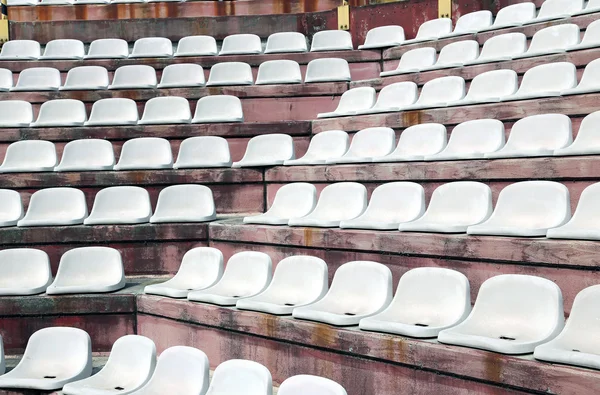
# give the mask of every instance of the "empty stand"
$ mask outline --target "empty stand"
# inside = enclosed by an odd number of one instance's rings
[[[597,208],[597,204],[600,192],[600,183],[594,183],[583,190],[580,197],[577,207],[573,216],[568,222],[560,226],[548,230],[546,234],[548,238],[567,239],[600,240],[600,228],[598,227]]]
[[[0,91],[9,91],[13,86],[13,74],[11,70],[7,69],[0,69]]]
[[[347,395],[346,390],[340,385],[334,381],[323,377],[308,375],[298,375],[291,377],[282,382],[278,390],[278,395],[302,395],[308,393],[315,395]]]
[[[350,69],[348,63],[345,59],[337,58],[321,58],[312,60],[308,63],[305,76],[305,83],[325,82],[350,81],[351,77]]]
[[[583,119],[580,125],[577,136],[573,142],[573,143],[565,147],[554,150],[554,156],[588,155],[592,155],[600,153],[600,137],[597,132],[600,121],[600,112],[595,112],[590,114]]]
[[[353,49],[352,37],[350,32],[342,30],[323,30],[313,34],[310,52],[350,50]]]
[[[327,160],[337,159],[343,156],[348,150],[350,143],[350,138],[346,132],[339,130],[332,130],[319,133],[312,137],[308,148],[304,156],[298,159],[286,160],[282,163],[286,166],[311,165],[320,165],[325,164]]]
[[[137,124],[144,125],[178,124],[186,123],[190,123],[192,118],[190,107],[188,100],[182,97],[168,96],[162,97],[154,97],[147,101],[145,105],[142,117]]]
[[[49,257],[44,251],[30,248],[14,248],[0,251],[0,296],[19,296],[39,294],[45,292],[47,287],[52,283],[52,275]],[[0,346],[0,358],[4,356]],[[0,374],[2,370],[0,366]]]
[[[568,95],[579,94],[594,93],[600,91],[600,59],[596,59],[587,64],[586,66],[580,82],[575,88],[563,90],[560,95]]]
[[[253,85],[253,78],[251,66],[249,64],[242,62],[223,62],[216,64],[211,68],[209,78],[206,84],[208,86],[224,86],[247,85]]]
[[[105,99],[100,99],[93,104],[89,119],[83,124],[86,126],[107,126],[130,125],[137,125],[139,118],[139,116],[136,102],[131,99],[125,98],[109,98]]]
[[[115,70],[112,82],[112,84],[108,86],[108,89],[149,89],[157,87],[157,79],[155,70],[151,66],[145,65],[128,65],[119,67]]]
[[[60,90],[102,90],[108,88],[109,82],[108,72],[104,67],[96,66],[81,66],[70,69],[67,75],[66,80],[64,85],[60,87]]]
[[[241,101],[238,97],[230,95],[211,95],[200,98],[197,103],[195,113],[191,123],[218,123],[243,122],[244,120],[243,110]]]
[[[577,84],[576,68],[572,63],[566,62],[557,62],[536,66],[530,69],[524,74],[519,89],[515,94],[503,99],[502,101],[515,100],[521,100],[544,97],[560,96],[561,92],[568,89],[574,88]]]
[[[88,218],[84,220],[84,225],[109,224],[131,224],[144,223],[148,222],[152,214],[150,199],[147,191],[141,187],[131,186],[116,186],[103,189],[96,194],[93,207]]]
[[[29,102],[17,100],[0,101],[0,127],[6,128],[27,127],[33,122],[33,110],[31,105]]]
[[[262,53],[262,45],[260,37],[254,34],[233,34],[235,35],[230,35],[224,38],[219,55],[229,55],[252,54],[258,54]]]
[[[527,49],[527,37],[522,33],[517,32],[513,33],[508,33],[494,36],[486,40],[477,59],[467,62],[468,65],[475,64],[491,63],[510,60],[525,53]]]
[[[252,216],[245,216],[242,222],[250,224],[287,225],[290,220],[304,217],[313,211],[317,202],[317,193],[314,185],[306,183],[291,183],[281,187],[277,192],[271,207],[265,213]]]
[[[52,40],[47,43],[43,54],[39,59],[48,60],[78,60],[83,59],[85,52],[83,41],[69,39],[59,39],[57,40]]]
[[[87,55],[84,56],[84,59],[126,59],[129,55],[129,49],[127,41],[120,39],[98,39],[91,42],[88,51]]]
[[[573,51],[586,49],[593,48],[600,46],[600,41],[599,37],[600,29],[600,20],[596,20],[589,24],[586,29],[583,39],[578,44],[568,47],[566,51]],[[600,11],[600,1],[598,4],[599,8],[598,11]]]
[[[16,191],[5,189],[0,189],[0,227],[15,226],[20,219],[24,216],[24,210],[20,194]]]
[[[206,395],[215,395],[243,393],[247,395],[272,395],[273,387],[271,373],[265,366],[253,361],[238,359],[232,359],[222,363],[216,368]]]
[[[0,60],[37,60],[41,55],[41,46],[37,41],[31,40],[11,40],[4,43],[1,48],[0,55]]]
[[[173,159],[171,147],[169,141],[163,138],[151,137],[142,137],[133,139],[126,141],[123,145],[118,163],[114,166],[114,170],[129,170],[152,169],[163,169],[172,168],[173,164]]]
[[[406,128],[401,134],[396,147],[390,154],[372,158],[372,162],[390,162],[419,161],[424,159],[424,157],[438,153],[446,147],[447,137],[447,132],[444,125],[433,123],[426,123]]]
[[[293,140],[291,136],[283,134],[271,134],[256,136],[250,139],[243,157],[240,161],[232,163],[232,167],[256,167],[280,165],[286,160],[295,159],[295,154]]]
[[[338,103],[337,107],[333,112],[319,113],[317,118],[324,118],[353,115],[361,111],[366,111],[372,107],[376,101],[376,92],[374,88],[370,87],[359,87],[357,88],[349,89],[343,93]]]
[[[443,107],[450,103],[463,99],[466,92],[465,81],[462,77],[452,76],[447,76],[434,79],[425,83],[422,88],[419,98],[414,104],[403,108],[403,110],[410,110]]]
[[[145,37],[147,38],[142,38],[135,41],[131,54],[129,56],[130,58],[167,57],[173,56],[173,46],[171,42],[168,38],[160,37]]]
[[[390,26],[382,26],[370,29],[367,33],[364,44],[358,46],[358,50],[375,49],[398,46],[404,42],[405,38],[404,29],[400,26],[392,25]]]
[[[527,24],[538,23],[558,19],[566,18],[577,12],[583,10],[584,0],[545,0],[542,4],[538,13],[537,17],[525,23]]]
[[[496,152],[504,146],[505,142],[505,129],[504,125],[501,121],[494,119],[482,119],[464,122],[456,126],[452,131],[446,147],[437,153],[425,156],[423,160],[430,161],[457,160],[476,159],[483,158],[486,153]]]
[[[438,39],[443,36],[446,36],[452,33],[452,20],[449,18],[439,18],[431,20],[425,22],[420,25],[416,37],[413,39],[405,40],[404,44],[410,44],[422,42],[427,41],[433,41]]]
[[[39,172],[52,171],[57,164],[57,157],[55,147],[52,142],[40,140],[26,140],[15,142],[9,145],[6,151],[3,163],[0,167],[0,173],[33,172]]]
[[[26,215],[16,224],[20,227],[35,226],[60,226],[82,224],[88,213],[87,206],[84,193],[78,189],[67,187],[57,187],[39,190],[32,195]]]
[[[112,170],[115,163],[115,158],[113,148],[111,142],[103,139],[83,139],[71,141],[64,146],[61,161],[53,170],[57,172],[76,171],[87,171]]]
[[[297,84],[302,83],[302,78],[300,66],[296,61],[290,60],[270,60],[260,64],[256,81],[256,85],[281,84]]]
[[[213,136],[199,136],[187,138],[181,143],[177,160],[172,167],[176,169],[195,168],[230,167],[232,163],[228,144],[227,140],[221,137]]]
[[[210,188],[200,185],[188,184],[190,185],[174,185],[167,187],[160,192],[157,203],[156,209],[154,214],[150,219],[150,223],[169,223],[192,222],[204,222],[216,219],[216,210],[212,192]]]
[[[163,69],[161,80],[157,87],[162,88],[198,87],[205,85],[205,81],[204,72],[202,66],[197,64],[189,64],[181,63],[179,64],[170,64]]]
[[[461,16],[457,21],[454,30],[449,34],[444,35],[444,37],[451,37],[475,33],[481,30],[491,27],[493,22],[493,17],[491,12],[486,10],[468,13]]]
[[[388,155],[394,150],[395,142],[395,133],[393,129],[385,127],[375,127],[364,129],[358,132],[353,136],[352,141],[348,150],[343,156],[326,160],[327,164],[354,163],[359,163],[370,162],[375,158]]]
[[[217,55],[217,44],[214,37],[205,35],[199,35],[197,36],[187,36],[180,39],[177,46],[177,49],[174,55],[176,57],[203,56],[210,56]]]
[[[296,32],[279,32],[269,35],[264,53],[266,54],[283,53],[307,52],[308,50],[306,37],[302,33]]]
[[[45,102],[41,104],[38,116],[35,122],[31,123],[30,127],[50,127],[73,126],[83,126],[87,118],[85,104],[79,100],[69,99],[57,99]]]
[[[31,67],[20,72],[16,85],[9,90],[14,91],[54,91],[58,90],[61,84],[61,79],[59,70],[47,67]]]
[[[425,69],[433,67],[437,59],[437,52],[435,48],[431,47],[424,47],[422,48],[412,49],[403,54],[396,69],[394,70],[381,72],[379,76],[383,77],[418,72]]]
[[[515,56],[515,58],[524,58],[565,52],[567,48],[577,45],[580,41],[580,27],[576,24],[562,24],[543,29],[536,32],[527,51],[520,55]]]
[[[454,42],[443,47],[440,52],[436,62],[434,65],[420,69],[419,71],[423,71],[448,68],[459,67],[465,64],[476,60],[479,56],[479,43],[475,40],[466,40],[462,41]]]
[[[512,96],[518,89],[518,76],[516,72],[512,70],[493,70],[476,75],[471,82],[469,89],[466,95],[463,99],[453,102],[446,103],[450,106],[477,104],[495,102],[499,102],[503,99]]]
[[[502,7],[495,16],[494,22],[490,27],[479,30],[484,31],[502,29],[510,27],[520,26],[534,19],[537,13],[536,6],[533,2],[525,2]]]

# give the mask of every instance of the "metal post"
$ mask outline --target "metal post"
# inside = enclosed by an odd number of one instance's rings
[[[349,6],[347,0],[343,0],[342,5],[338,7],[338,29],[341,30],[349,30],[350,26]]]
[[[0,44],[9,40],[9,26],[8,15],[7,0],[0,0],[1,13],[0,18]]]
[[[452,16],[452,0],[438,0],[438,17],[441,18],[451,18]]]

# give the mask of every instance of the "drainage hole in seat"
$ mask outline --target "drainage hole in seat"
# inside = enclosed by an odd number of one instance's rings
[[[126,388],[118,386],[113,388],[116,390],[117,390],[121,391],[125,389]]]
[[[186,289],[189,291],[193,291],[193,289]]]
[[[44,376],[45,379],[54,379],[57,377],[55,376]]]
[[[430,325],[426,324],[416,323],[415,326],[422,327],[427,327]]]
[[[234,298],[238,298],[241,296],[236,295],[231,296]]]
[[[345,313],[346,316],[354,316],[357,314],[351,313]]]
[[[283,305],[288,306],[293,306],[296,304],[290,303],[286,303]]]
[[[581,351],[576,349],[572,349],[573,352],[581,352]]]
[[[507,340],[512,341],[516,340],[516,338],[503,336],[498,337],[503,340]]]

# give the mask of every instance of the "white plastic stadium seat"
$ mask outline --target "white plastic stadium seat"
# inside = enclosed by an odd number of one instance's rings
[[[533,2],[525,2],[521,3],[515,4],[501,8],[496,15],[494,22],[489,28],[482,29],[479,31],[485,31],[501,29],[511,27],[520,26],[534,19],[537,13],[536,6]]]
[[[33,389],[45,391],[50,391],[60,389],[67,383],[89,377],[92,372],[92,349],[90,336],[84,331],[80,329],[67,327],[47,327],[39,330],[32,334],[28,341],[23,357],[14,369],[0,377],[0,388],[14,388]]]
[[[600,112],[594,112],[584,118],[581,122],[577,136],[571,145],[563,148],[555,149],[553,155],[556,156],[579,155],[591,155],[600,153],[600,135],[598,132],[600,125]]]
[[[87,118],[85,104],[79,100],[69,99],[57,99],[44,102],[40,107],[38,117],[36,121],[30,124],[30,127],[50,127],[73,126],[83,126]]]
[[[583,10],[584,0],[545,0],[542,4],[540,9],[536,18],[524,24],[538,23],[552,20],[566,18],[582,10]]]
[[[198,168],[231,167],[232,163],[228,143],[226,139],[216,136],[197,136],[185,139],[180,145],[177,160],[173,166],[174,169]]]
[[[0,60],[33,60],[38,59],[41,55],[41,46],[37,41],[31,40],[10,40],[5,42],[1,48],[0,56]]]
[[[217,55],[217,44],[214,37],[205,35],[200,35],[196,36],[186,36],[179,40],[177,49],[174,55],[175,57],[198,56],[212,56]]]
[[[27,248],[15,248],[0,251],[0,296],[16,296],[33,295],[43,293],[52,281],[52,275],[49,258],[46,252],[37,249]],[[1,365],[0,367],[0,373],[2,373]],[[0,355],[0,360],[3,356],[4,355]]]
[[[232,167],[256,167],[282,165],[285,160],[295,159],[294,143],[291,136],[283,134],[269,134],[252,137],[249,141],[243,157],[240,161],[232,163]]]
[[[566,364],[595,369],[600,369],[600,345],[595,335],[599,329],[600,318],[596,307],[600,300],[600,284],[583,289],[576,296],[567,322],[562,332],[554,339],[544,344],[537,346],[534,351],[534,358],[555,363]]]
[[[234,254],[228,261],[222,276],[218,282],[210,287],[189,292],[187,298],[191,301],[203,302],[226,306],[233,306],[240,298],[244,298],[256,295],[263,291],[271,282],[272,274],[272,264],[271,259],[267,254],[260,252],[248,251],[245,251]]]
[[[157,82],[156,71],[151,66],[145,65],[128,65],[119,67],[115,70],[112,83],[107,89],[151,89],[156,88]]]
[[[84,225],[109,224],[127,224],[148,223],[152,214],[151,205],[148,192],[144,188],[133,186],[116,186],[106,188],[101,190],[96,194],[93,207],[88,218],[84,220]]]
[[[131,99],[125,98],[108,98],[104,99],[100,99],[93,104],[89,119],[84,124],[84,126],[106,126],[129,125],[136,125],[138,122],[139,116],[136,102]]]
[[[437,337],[440,331],[452,327],[461,322],[469,315],[471,308],[470,286],[467,277],[461,273],[454,270],[434,267],[422,267],[407,271],[401,278],[397,288],[396,294],[389,307],[382,312],[374,316],[366,318],[360,321],[359,328],[364,330],[389,333],[419,338]]]
[[[380,91],[374,106],[367,110],[359,111],[356,112],[357,115],[400,111],[400,109],[414,104],[418,97],[418,88],[415,82],[409,81],[404,81],[391,84],[384,87]]]
[[[223,63],[218,63],[211,67],[209,78],[206,84],[208,86],[225,86],[248,85],[253,85],[253,78],[251,66],[249,64],[242,62],[221,62]]]
[[[353,219],[363,214],[367,207],[367,189],[361,184],[353,182],[339,182],[327,186],[322,190],[314,210],[304,217],[296,218],[291,218],[288,223],[289,226],[322,227],[338,227],[341,221]]]
[[[419,98],[413,105],[405,107],[403,110],[425,109],[428,108],[443,107],[447,105],[447,103],[454,102],[463,99],[466,92],[465,81],[462,77],[454,76],[447,76],[434,79],[427,82],[423,85]]]
[[[317,395],[347,395],[346,390],[340,385],[334,381],[323,377],[308,375],[296,375],[284,380],[281,384],[278,391],[278,395],[302,395],[306,394]]]
[[[182,63],[178,64],[171,64],[166,66],[163,70],[161,80],[157,87],[161,88],[198,87],[204,86],[205,82],[204,72],[202,66],[198,64],[187,64]]]
[[[580,15],[584,14],[593,13],[600,11],[600,0],[589,0],[585,9],[575,12],[574,15]]]
[[[316,205],[317,199],[317,192],[314,185],[307,183],[289,183],[278,189],[273,202],[270,208],[265,213],[253,216],[244,217],[243,222],[251,224],[287,225],[290,219],[294,219],[304,217],[313,211]]]
[[[153,341],[147,337],[135,335],[128,335],[118,338],[113,345],[107,361],[103,368],[96,374],[88,378],[66,384],[61,392],[66,395],[86,395],[94,393],[110,393],[129,394],[141,387],[149,380],[156,366],[156,347]]]
[[[570,199],[569,191],[566,186],[557,182],[549,181],[525,181],[512,184],[504,188],[500,193],[494,211],[488,220],[477,225],[471,226],[466,230],[469,235],[490,235],[524,237],[545,236],[548,230],[563,225],[571,218]]]
[[[12,143],[7,148],[3,162],[0,168],[0,173],[33,172],[39,172],[52,171],[57,163],[57,157],[55,147],[53,143],[49,141],[39,140],[25,140]]]
[[[416,37],[413,39],[405,40],[403,44],[410,44],[427,41],[433,41],[438,39],[443,36],[446,36],[452,32],[452,20],[449,18],[439,18],[431,20],[425,22],[420,25]]]
[[[575,87],[577,84],[577,79],[576,68],[574,64],[567,62],[557,62],[536,66],[528,70],[523,76],[519,90],[515,94],[504,99],[501,101],[522,100],[535,98],[560,96],[561,92]]]
[[[447,131],[445,125],[434,123],[426,123],[409,127],[402,132],[395,150],[388,155],[384,156],[379,156],[372,159],[372,162],[392,162],[415,161],[422,161],[425,156],[436,154],[446,147],[447,139]]]
[[[471,82],[467,95],[461,100],[447,103],[447,106],[459,106],[471,104],[475,104],[499,102],[504,98],[509,97],[514,94],[518,89],[518,76],[516,72],[512,70],[504,69],[502,70],[493,70],[476,75]]]
[[[583,75],[580,82],[576,87],[571,89],[567,89],[561,92],[561,95],[566,95],[581,94],[592,93],[600,91],[600,59],[595,59],[586,65]]]
[[[327,82],[350,81],[351,79],[350,69],[348,63],[345,59],[337,58],[322,58],[318,59],[315,59],[309,62],[306,69],[305,78],[305,83],[323,82]]]
[[[581,194],[577,207],[571,220],[562,226],[548,230],[546,235],[548,238],[569,239],[596,240],[600,240],[600,226],[598,226],[598,203],[600,195],[600,183],[596,183],[585,188]]]
[[[522,33],[508,33],[494,36],[486,40],[478,58],[472,61],[466,63],[467,65],[489,63],[510,60],[515,57],[525,53],[527,49],[527,37]]]
[[[252,54],[258,54],[262,53],[262,45],[260,37],[254,34],[233,34],[224,38],[219,55],[229,55]]]
[[[205,353],[198,349],[192,347],[182,346],[175,346],[166,349],[159,357],[153,374],[149,381],[140,389],[129,394],[134,395],[167,394],[171,393],[181,395],[194,395],[205,394],[209,383],[209,363],[208,358]]]
[[[147,37],[145,38],[141,38],[135,41],[132,51],[128,58],[137,58],[160,57],[173,57],[173,46],[170,39],[162,37]]]
[[[214,285],[221,277],[223,273],[223,255],[218,249],[210,247],[197,247],[186,252],[182,259],[181,265],[176,275],[165,282],[149,285],[144,288],[144,293],[165,296],[175,298],[187,298],[189,291],[204,289]]]
[[[154,215],[150,219],[150,223],[159,223],[204,222],[216,219],[216,212],[212,190],[204,185],[187,184],[185,185],[171,185],[160,191]]]
[[[431,67],[436,63],[437,57],[437,52],[435,48],[431,47],[426,47],[409,50],[403,54],[396,69],[394,70],[380,72],[380,76],[383,77],[418,72],[424,69]]]
[[[368,261],[353,261],[341,265],[335,272],[330,289],[324,298],[310,305],[296,308],[293,312],[293,318],[322,322],[338,326],[346,326],[357,325],[361,319],[377,314],[386,308],[392,300],[392,274],[388,267],[379,263]]]
[[[413,221],[423,215],[425,211],[425,194],[422,186],[412,182],[390,182],[382,185],[376,188],[373,192],[367,208],[362,215],[354,219],[341,221],[340,228],[345,229],[363,229],[386,230],[396,230],[400,223]]]
[[[358,87],[347,90],[343,93],[338,103],[337,107],[333,112],[319,113],[317,118],[325,118],[354,115],[359,111],[365,111],[373,107],[376,101],[376,92],[374,88],[370,87]]]
[[[580,41],[580,27],[576,24],[561,24],[542,29],[535,33],[528,49],[525,53],[516,56],[513,58],[523,58],[546,55],[566,52],[567,48],[577,45]]]
[[[564,323],[563,300],[560,288],[552,281],[537,276],[508,274],[493,277],[485,281],[481,286],[472,311],[467,319],[455,327],[441,331],[437,339],[443,343],[483,349],[505,354],[524,354],[533,352],[535,347],[552,339],[563,329]]]
[[[8,6],[34,6],[39,4],[39,0],[8,0],[7,3]]]
[[[33,111],[32,106],[29,102],[18,100],[8,100],[6,101],[0,101],[0,127],[4,128],[17,127],[28,127],[33,121]]]
[[[400,224],[399,231],[447,233],[464,233],[469,226],[478,224],[489,218],[493,210],[491,189],[486,184],[470,181],[457,181],[442,185],[434,190],[427,210],[423,216],[412,222]]]
[[[596,20],[588,25],[585,31],[585,34],[581,42],[575,45],[568,47],[566,51],[574,51],[586,49],[595,48],[600,46],[600,36],[599,38],[600,30],[600,20]],[[600,11],[600,1],[599,3],[599,7],[598,11]]]
[[[8,69],[0,68],[0,92],[5,91],[9,91],[13,86],[13,75],[12,71]]]
[[[102,139],[81,139],[71,141],[64,146],[63,153],[60,164],[54,168],[54,172],[73,171],[89,171],[112,170],[115,163],[115,158],[113,148],[110,141]]]
[[[506,145],[497,151],[484,154],[486,158],[505,158],[528,157],[551,156],[555,150],[566,147],[572,143],[572,127],[570,118],[562,114],[543,114],[526,117],[516,122],[513,126]]]
[[[256,81],[256,85],[279,84],[295,84],[302,83],[302,78],[300,66],[296,61],[290,60],[270,60],[260,64]]]
[[[104,67],[96,66],[79,66],[81,67],[76,67],[69,70],[64,84],[59,90],[102,90],[107,89],[109,82],[108,71]]]
[[[2,375],[5,373],[6,367],[4,353],[4,349],[2,337],[0,335],[0,375]]]
[[[14,87],[9,90],[13,91],[54,91],[58,90],[61,84],[61,77],[58,69],[46,67],[34,67],[20,71],[17,83]]]
[[[123,59],[129,57],[129,49],[127,41],[120,39],[99,39],[92,41],[89,47],[88,53],[83,59]]]
[[[272,395],[272,378],[268,369],[259,363],[247,360],[233,359],[221,363],[215,370],[208,391],[206,395],[242,394],[247,395]]]
[[[244,120],[242,104],[238,97],[231,95],[211,95],[200,98],[198,101],[192,123],[222,123],[243,122]]]
[[[264,53],[266,54],[279,53],[302,53],[308,51],[306,38],[303,33],[295,32],[281,32],[269,35]]]
[[[352,50],[353,48],[352,38],[350,32],[342,30],[326,30],[318,32],[313,35],[310,52],[327,51]]]
[[[326,164],[361,163],[370,162],[375,158],[388,155],[394,150],[395,144],[395,133],[393,129],[386,127],[372,127],[361,130],[353,136],[349,149],[343,156],[326,160]]]
[[[343,156],[348,150],[350,143],[350,138],[346,132],[339,130],[332,130],[319,133],[313,136],[310,141],[309,146],[304,156],[298,159],[293,159],[284,161],[284,166],[311,165],[320,165],[325,164],[327,160],[339,158]]]
[[[505,143],[505,131],[504,124],[500,121],[496,119],[481,119],[464,122],[456,126],[452,131],[446,147],[441,151],[432,155],[426,155],[424,159],[428,161],[460,160],[484,158],[485,154],[497,151],[503,147]]]
[[[85,195],[81,190],[75,188],[65,187],[56,187],[39,190],[32,194],[27,212],[23,219],[17,222],[17,226],[21,227],[34,226],[60,226],[82,224],[88,213]]]
[[[37,5],[43,6],[50,5],[73,5],[75,2],[75,0],[41,0]]]
[[[24,210],[20,195],[17,191],[5,189],[0,189],[0,227],[15,226],[20,219],[24,216]]]
[[[459,67],[475,60],[479,57],[479,43],[475,40],[465,40],[461,41],[455,42],[446,45],[442,48],[434,65],[420,69],[420,71],[432,70],[456,67]]]
[[[328,273],[327,264],[321,258],[310,256],[297,255],[285,258],[277,264],[271,283],[263,292],[255,296],[238,300],[235,306],[239,309],[258,311],[278,315],[291,315],[294,308],[314,303],[325,295],[328,289]]]
[[[181,124],[190,123],[192,118],[189,102],[186,98],[173,96],[165,96],[163,97],[154,97],[147,101],[145,105],[142,117],[138,122],[139,125]]]
[[[55,40],[52,40],[47,43],[45,47],[44,54],[38,59],[43,60],[76,60],[83,59],[85,52],[83,41],[70,39],[59,39]]]
[[[452,37],[475,33],[484,29],[491,27],[493,22],[493,16],[491,12],[492,11],[485,10],[481,11],[476,11],[462,15],[457,21],[454,29],[452,33],[442,36],[445,37]]]
[[[155,169],[165,169],[172,168],[173,163],[173,159],[171,147],[169,141],[163,138],[151,137],[142,137],[128,140],[123,145],[118,163],[114,167],[115,171],[126,170]]]
[[[400,26],[396,25],[392,25],[388,26],[382,26],[371,29],[367,32],[364,45],[358,45],[358,50],[377,49],[401,45],[405,39],[404,29]]]

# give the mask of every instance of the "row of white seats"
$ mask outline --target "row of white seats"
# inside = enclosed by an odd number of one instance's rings
[[[116,186],[103,189],[96,194],[93,206],[89,216],[85,195],[81,190],[69,187],[59,187],[42,189],[35,192],[31,197],[28,208],[25,215],[20,195],[16,190],[0,189],[0,227],[17,226],[21,227],[44,226],[93,225],[135,224],[148,223],[206,222],[216,219],[216,213],[212,191],[208,187],[195,184],[184,184],[166,187],[160,192],[154,214],[153,215],[149,194],[144,188],[133,186]]]
[[[73,99],[56,99],[42,103],[36,120],[34,122],[33,107],[29,102],[20,100],[12,100],[0,101],[0,127],[9,128],[42,127],[114,126],[144,125],[220,123],[240,122],[244,121],[242,105],[239,97],[228,95],[209,95],[199,99],[196,105],[196,109],[193,118],[191,112],[190,103],[186,98],[174,96],[153,97],[145,103],[143,114],[140,120],[136,101],[125,98],[109,98],[95,101],[88,120],[85,104],[81,101]]]

